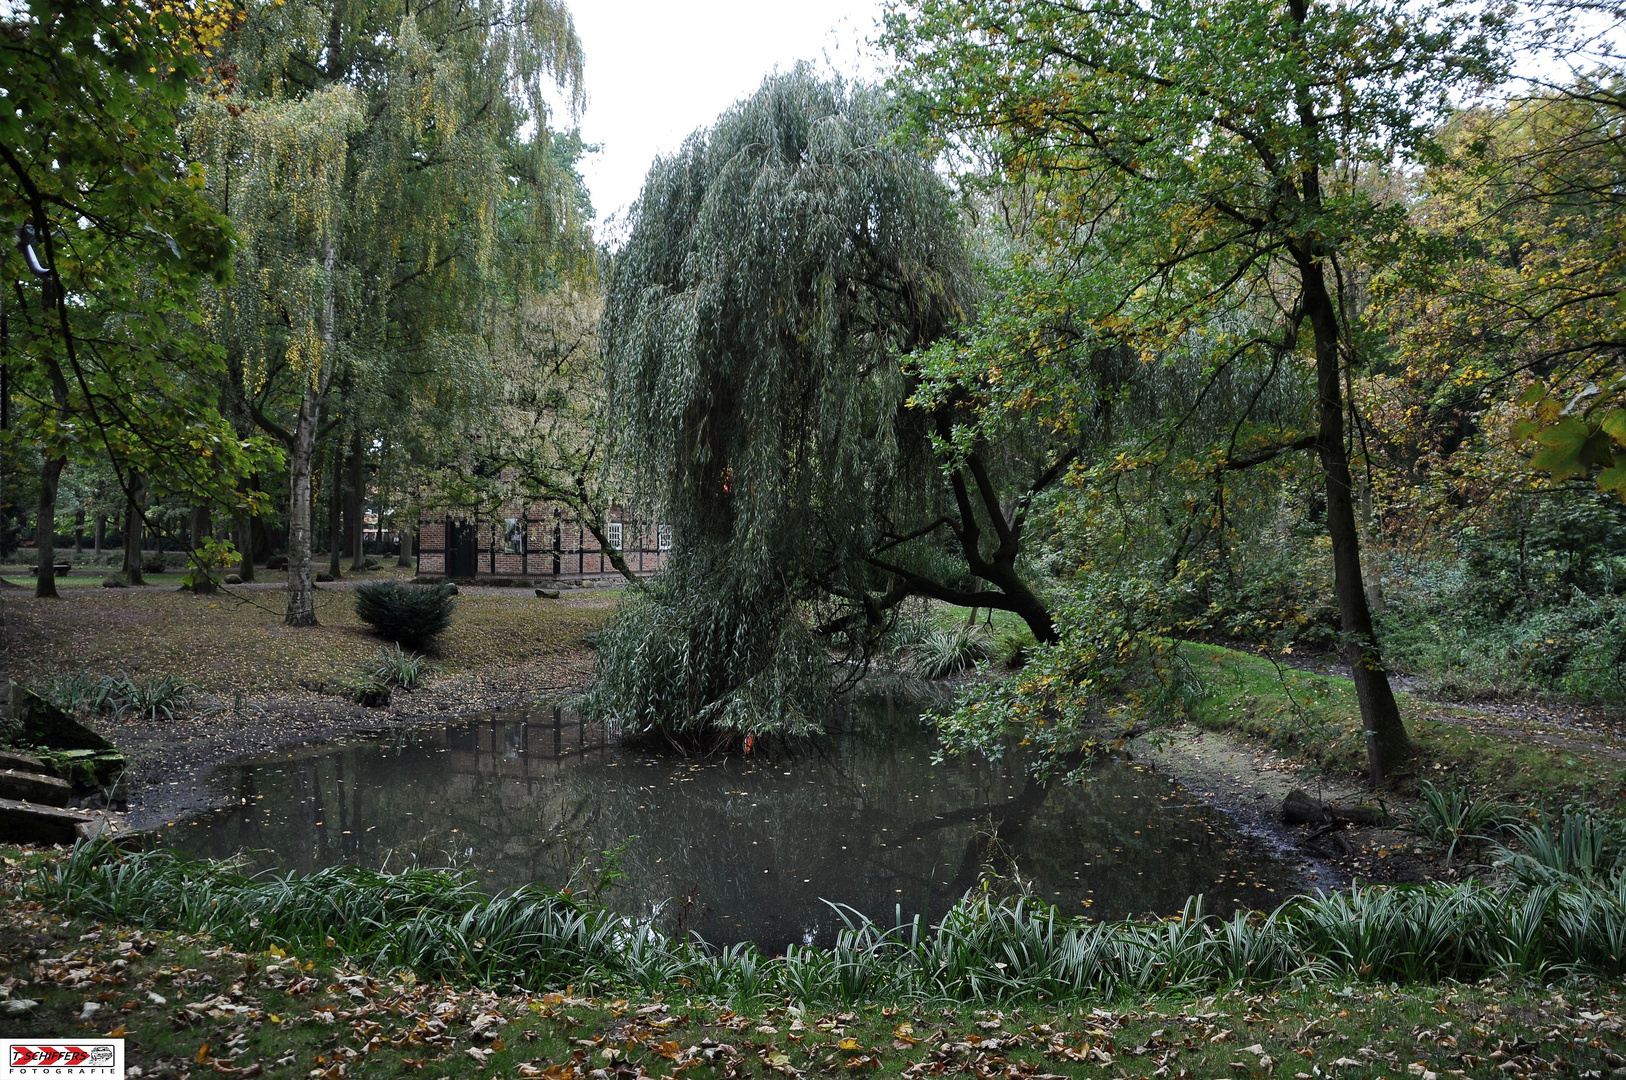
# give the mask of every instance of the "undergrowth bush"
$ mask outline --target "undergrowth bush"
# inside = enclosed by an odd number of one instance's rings
[[[362,585],[356,589],[356,611],[359,618],[373,627],[381,635],[393,641],[411,644],[423,643],[445,630],[450,624],[455,603],[456,586],[449,583],[437,585],[414,585],[396,581],[385,581]]]
[[[1626,871],[1601,878],[1564,877],[1502,892],[1479,883],[1355,887],[1344,893],[1293,898],[1271,913],[1240,913],[1225,920],[1205,915],[1200,897],[1190,901],[1180,917],[1164,921],[1094,923],[1062,916],[1043,902],[968,897],[933,927],[918,918],[887,930],[848,908],[836,907],[842,925],[833,948],[793,947],[770,959],[748,944],[717,949],[571,896],[533,885],[497,898],[480,894],[472,878],[419,869],[388,874],[347,867],[299,875],[247,877],[228,864],[199,861],[166,849],[127,854],[104,844],[83,844],[36,879],[36,892],[87,919],[210,934],[245,950],[280,949],[308,955],[334,949],[382,968],[409,967],[421,976],[541,989],[563,985],[693,991],[736,999],[774,997],[816,1003],[905,998],[978,1002],[1068,999],[1173,990],[1193,991],[1239,982],[1270,984],[1297,976],[1407,983],[1513,974],[1626,973]]]
[[[410,693],[419,689],[433,670],[433,666],[422,656],[402,650],[400,645],[396,644],[381,650],[369,665],[366,673],[383,685],[403,690]]]
[[[1588,702],[1617,705],[1626,699],[1626,597],[1589,598],[1578,594],[1566,605],[1501,616],[1477,610],[1456,591],[1396,605],[1381,623],[1381,637],[1392,661],[1401,669],[1423,675],[1436,693],[1451,696],[1506,693],[1557,692]]]
[[[991,649],[990,657],[1006,668],[1014,669],[1019,668],[1026,663],[1037,643],[1030,629],[1025,625],[1008,627],[1000,631]]]
[[[937,726],[944,755],[975,753],[999,761],[1014,740],[1029,748],[1034,775],[1077,774],[1092,756],[1136,726],[1168,723],[1189,714],[1198,694],[1197,679],[1171,640],[1151,632],[1145,624],[1148,608],[1144,597],[1106,587],[1082,590],[1079,599],[1056,611],[1059,643],[1033,647],[1022,670],[1009,678],[979,682],[966,689],[950,714],[930,717]]]

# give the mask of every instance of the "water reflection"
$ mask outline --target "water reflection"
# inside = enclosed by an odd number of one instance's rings
[[[1016,762],[932,765],[932,738],[916,721],[919,711],[879,697],[850,705],[833,736],[800,753],[717,760],[654,758],[604,744],[600,733],[556,712],[519,713],[295,749],[226,766],[217,779],[236,805],[164,829],[175,847],[218,858],[249,849],[256,864],[307,871],[341,862],[396,869],[412,864],[466,867],[493,891],[533,882],[588,887],[604,864],[601,852],[633,837],[620,860],[626,878],[605,896],[613,906],[642,915],[658,911],[670,929],[695,931],[716,944],[750,939],[772,952],[791,942],[830,942],[839,921],[824,900],[846,903],[884,922],[919,912],[936,919],[973,883],[996,833],[1036,892],[1068,912],[1104,917],[1176,912],[1192,892],[1207,893],[1211,910],[1273,906],[1299,885],[1297,870],[1166,778],[1127,764],[1103,765],[1089,784],[1043,789],[1029,783]]]

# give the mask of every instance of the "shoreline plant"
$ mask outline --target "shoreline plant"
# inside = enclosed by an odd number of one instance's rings
[[[539,989],[563,985],[655,991],[675,988],[732,999],[782,997],[813,1004],[883,998],[977,1002],[1051,1001],[1251,983],[1274,986],[1294,978],[1410,983],[1516,975],[1626,975],[1626,871],[1588,878],[1556,876],[1543,883],[1499,889],[1475,882],[1413,886],[1356,886],[1342,893],[1294,897],[1270,913],[1240,912],[1227,919],[1207,915],[1198,896],[1171,920],[1095,922],[1061,916],[1040,901],[968,898],[933,926],[918,917],[887,929],[852,909],[832,905],[843,924],[831,948],[793,946],[770,958],[749,943],[716,948],[572,895],[531,886],[503,895],[485,896],[472,878],[423,868],[387,874],[351,866],[297,875],[245,876],[231,864],[196,860],[166,849],[126,854],[104,843],[81,844],[36,879],[35,892],[89,919],[210,935],[244,949],[341,953],[384,968],[409,968],[419,976]]]
[[[71,714],[84,710],[93,715],[107,713],[115,719],[122,720],[132,715],[147,720],[174,719],[175,712],[188,704],[194,692],[192,684],[171,675],[153,676],[139,682],[125,671],[113,676],[96,676],[82,671],[72,675],[55,677],[39,685],[36,690],[45,700]]]

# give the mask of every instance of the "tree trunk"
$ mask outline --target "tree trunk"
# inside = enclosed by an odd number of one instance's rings
[[[59,596],[55,583],[54,560],[55,514],[60,477],[66,465],[66,457],[47,456],[43,466],[36,527],[36,544],[38,563],[35,596],[39,598],[54,598]]]
[[[189,556],[192,562],[192,572],[197,583],[192,590],[199,594],[213,594],[216,590],[216,583],[213,577],[213,567],[204,565],[198,553],[203,549],[213,530],[211,509],[208,504],[192,506],[189,523]]]
[[[1411,747],[1382,660],[1363,581],[1359,534],[1355,513],[1355,491],[1345,443],[1342,373],[1337,314],[1319,261],[1306,260],[1300,265],[1304,294],[1304,310],[1314,329],[1319,416],[1316,450],[1322,465],[1326,489],[1327,526],[1334,562],[1334,587],[1340,615],[1343,655],[1351,669],[1364,726],[1372,783],[1381,784],[1387,772],[1408,755]]]
[[[129,585],[136,586],[144,584],[141,562],[142,556],[142,537],[144,525],[140,504],[143,494],[143,482],[140,474],[132,473],[130,495],[127,499],[123,532],[124,544],[124,574]]]
[[[398,530],[400,535],[397,566],[409,568],[413,565],[412,556],[415,552],[417,531],[415,527],[411,528],[400,527]]]
[[[318,625],[314,609],[314,588],[311,563],[312,529],[312,478],[317,430],[320,413],[320,397],[316,388],[307,385],[303,394],[288,458],[290,500],[288,514],[287,607],[284,620],[287,625],[299,627]]]
[[[352,571],[363,571],[366,567],[364,535],[365,531],[364,513],[365,507],[365,459],[362,436],[359,427],[353,437],[350,453],[350,479],[348,507],[350,522],[349,534],[352,551]]]
[[[332,482],[328,499],[329,519],[329,574],[336,581],[342,577],[341,562],[344,550],[342,516],[343,496],[344,450],[342,444],[335,444],[333,450]]]
[[[99,560],[102,554],[105,538],[107,517],[103,514],[98,514],[94,516],[93,529],[93,557]]]
[[[207,505],[192,506],[190,514],[189,529],[191,550],[195,551],[203,547],[206,540],[212,532],[212,517],[210,509]]]
[[[76,558],[83,555],[83,538],[85,519],[85,512],[81,509],[76,512],[74,535],[74,553]]]
[[[285,624],[292,626],[317,626],[314,608],[314,585],[311,568],[312,518],[311,485],[320,417],[330,384],[330,360],[334,338],[335,307],[332,283],[337,248],[330,236],[325,242],[323,251],[324,293],[322,369],[305,385],[288,457],[290,500],[288,519],[288,598]]]
[[[241,555],[238,573],[241,582],[246,583],[253,582],[255,569],[254,548],[255,533],[252,516],[244,515],[239,520],[237,531],[237,541]]]
[[[250,519],[250,533],[252,541],[252,558],[255,563],[263,563],[274,553],[272,532],[266,525],[262,517],[256,516]]]
[[[12,714],[11,703],[11,685],[9,663],[9,639],[7,635],[4,614],[4,598],[0,595],[0,721],[10,720]]]
[[[1038,644],[1055,644],[1059,639],[1051,615],[1043,602],[1020,577],[1013,565],[994,564],[979,572],[979,576],[997,586],[1010,602],[1007,609],[1012,611],[1025,621]]]

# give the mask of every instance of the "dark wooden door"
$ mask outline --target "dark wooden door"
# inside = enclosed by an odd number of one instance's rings
[[[448,526],[448,576],[455,578],[471,578],[475,576],[477,555],[475,527],[471,521],[449,521]]]

